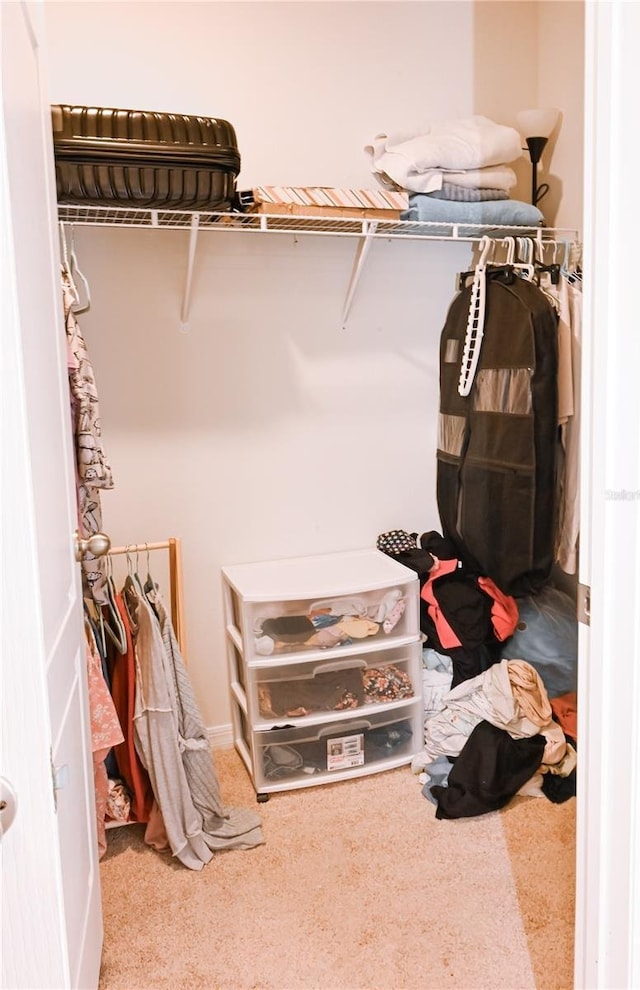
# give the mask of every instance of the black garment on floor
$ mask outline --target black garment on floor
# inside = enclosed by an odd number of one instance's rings
[[[575,767],[568,776],[564,777],[549,773],[543,774],[542,786],[542,790],[546,797],[553,803],[563,803],[576,795],[577,791],[577,771]],[[565,735],[566,740],[577,752],[577,741],[570,736]]]
[[[500,648],[501,644],[497,641],[480,645],[472,649],[466,649],[462,647],[448,649],[444,652],[451,657],[453,673],[450,689],[452,689],[464,681],[477,676],[499,661]]]
[[[539,734],[532,737],[517,739],[512,738],[506,730],[497,728],[487,721],[482,721],[476,725],[451,769],[446,787],[436,785],[430,789],[437,802],[436,818],[441,819],[452,819],[476,816],[502,808],[538,770],[541,764],[546,743],[545,737]]]
[[[564,777],[549,773],[543,775],[542,785],[542,790],[545,796],[553,803],[563,803],[576,795],[577,791],[576,782],[577,778],[576,771],[574,768],[568,776]]]

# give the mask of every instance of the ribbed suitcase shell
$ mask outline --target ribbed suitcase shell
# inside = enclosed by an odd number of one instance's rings
[[[234,206],[240,159],[234,127],[226,120],[179,114],[65,105],[53,105],[52,117],[57,193],[58,203],[217,211],[228,211]]]

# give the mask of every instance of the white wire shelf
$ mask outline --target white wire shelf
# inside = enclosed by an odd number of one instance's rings
[[[357,245],[342,314],[342,327],[345,325],[368,252],[374,240],[461,242],[476,244],[487,236],[497,239],[518,236],[534,238],[541,247],[545,243],[578,243],[579,233],[576,229],[515,226],[490,226],[478,224],[376,219],[349,217],[308,216],[285,214],[274,215],[251,213],[163,210],[111,206],[58,204],[58,219],[61,225],[107,226],[134,229],[159,229],[188,230],[190,234],[185,285],[180,316],[180,332],[188,332],[188,317],[198,234],[200,230],[225,232],[312,235],[357,238]]]
[[[200,229],[213,229],[233,232],[292,233],[339,236],[413,239],[460,240],[473,243],[485,236],[531,236],[544,240],[576,240],[579,232],[575,229],[516,226],[490,226],[478,224],[359,218],[293,215],[284,213],[275,215],[250,213],[162,210],[138,208],[58,204],[58,218],[60,222],[71,224],[136,228],[191,229],[195,218]]]

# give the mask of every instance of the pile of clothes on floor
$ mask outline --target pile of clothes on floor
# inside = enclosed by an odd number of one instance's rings
[[[511,164],[523,155],[521,137],[515,128],[499,124],[481,115],[473,115],[468,118],[449,120],[427,124],[416,130],[393,134],[381,133],[365,148],[375,178],[387,189],[404,190],[409,193],[409,207],[401,215],[401,219],[435,223],[457,223],[497,227],[514,226],[537,227],[544,221],[543,213],[534,205],[510,198],[510,193],[518,179]]]
[[[415,773],[420,775],[424,796],[436,805],[436,818],[472,817],[504,807],[515,794],[544,797],[559,804],[576,794],[577,738],[577,624],[572,599],[562,591],[549,585],[534,595],[516,599],[502,593],[492,581],[464,567],[449,542],[436,532],[419,535],[397,530],[378,536],[378,548],[417,572],[420,580],[421,629],[423,634],[424,748],[411,763]]]

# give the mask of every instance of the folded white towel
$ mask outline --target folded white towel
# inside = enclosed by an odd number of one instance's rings
[[[442,172],[444,182],[465,188],[490,189],[500,189],[508,192],[517,184],[517,175],[513,168],[505,164],[496,166],[464,171],[452,171]]]
[[[373,170],[377,180],[388,190],[405,190],[411,193],[420,193],[427,194],[440,191],[445,183],[454,184],[462,188],[475,189],[499,189],[507,193],[516,185],[517,179],[515,171],[506,164],[491,167],[461,171],[447,171],[439,169],[428,170],[424,173],[400,174],[400,170],[396,169],[397,181],[384,171],[380,172]]]
[[[504,166],[522,156],[521,138],[514,128],[498,124],[480,115],[475,115],[468,118],[426,125],[422,132],[399,140],[380,133],[364,151],[370,156],[372,171],[383,184],[424,193],[435,191],[441,188],[444,172],[448,181],[452,179],[451,172],[462,173],[487,169],[493,166]],[[483,188],[506,188],[502,183],[495,183],[495,176]]]

